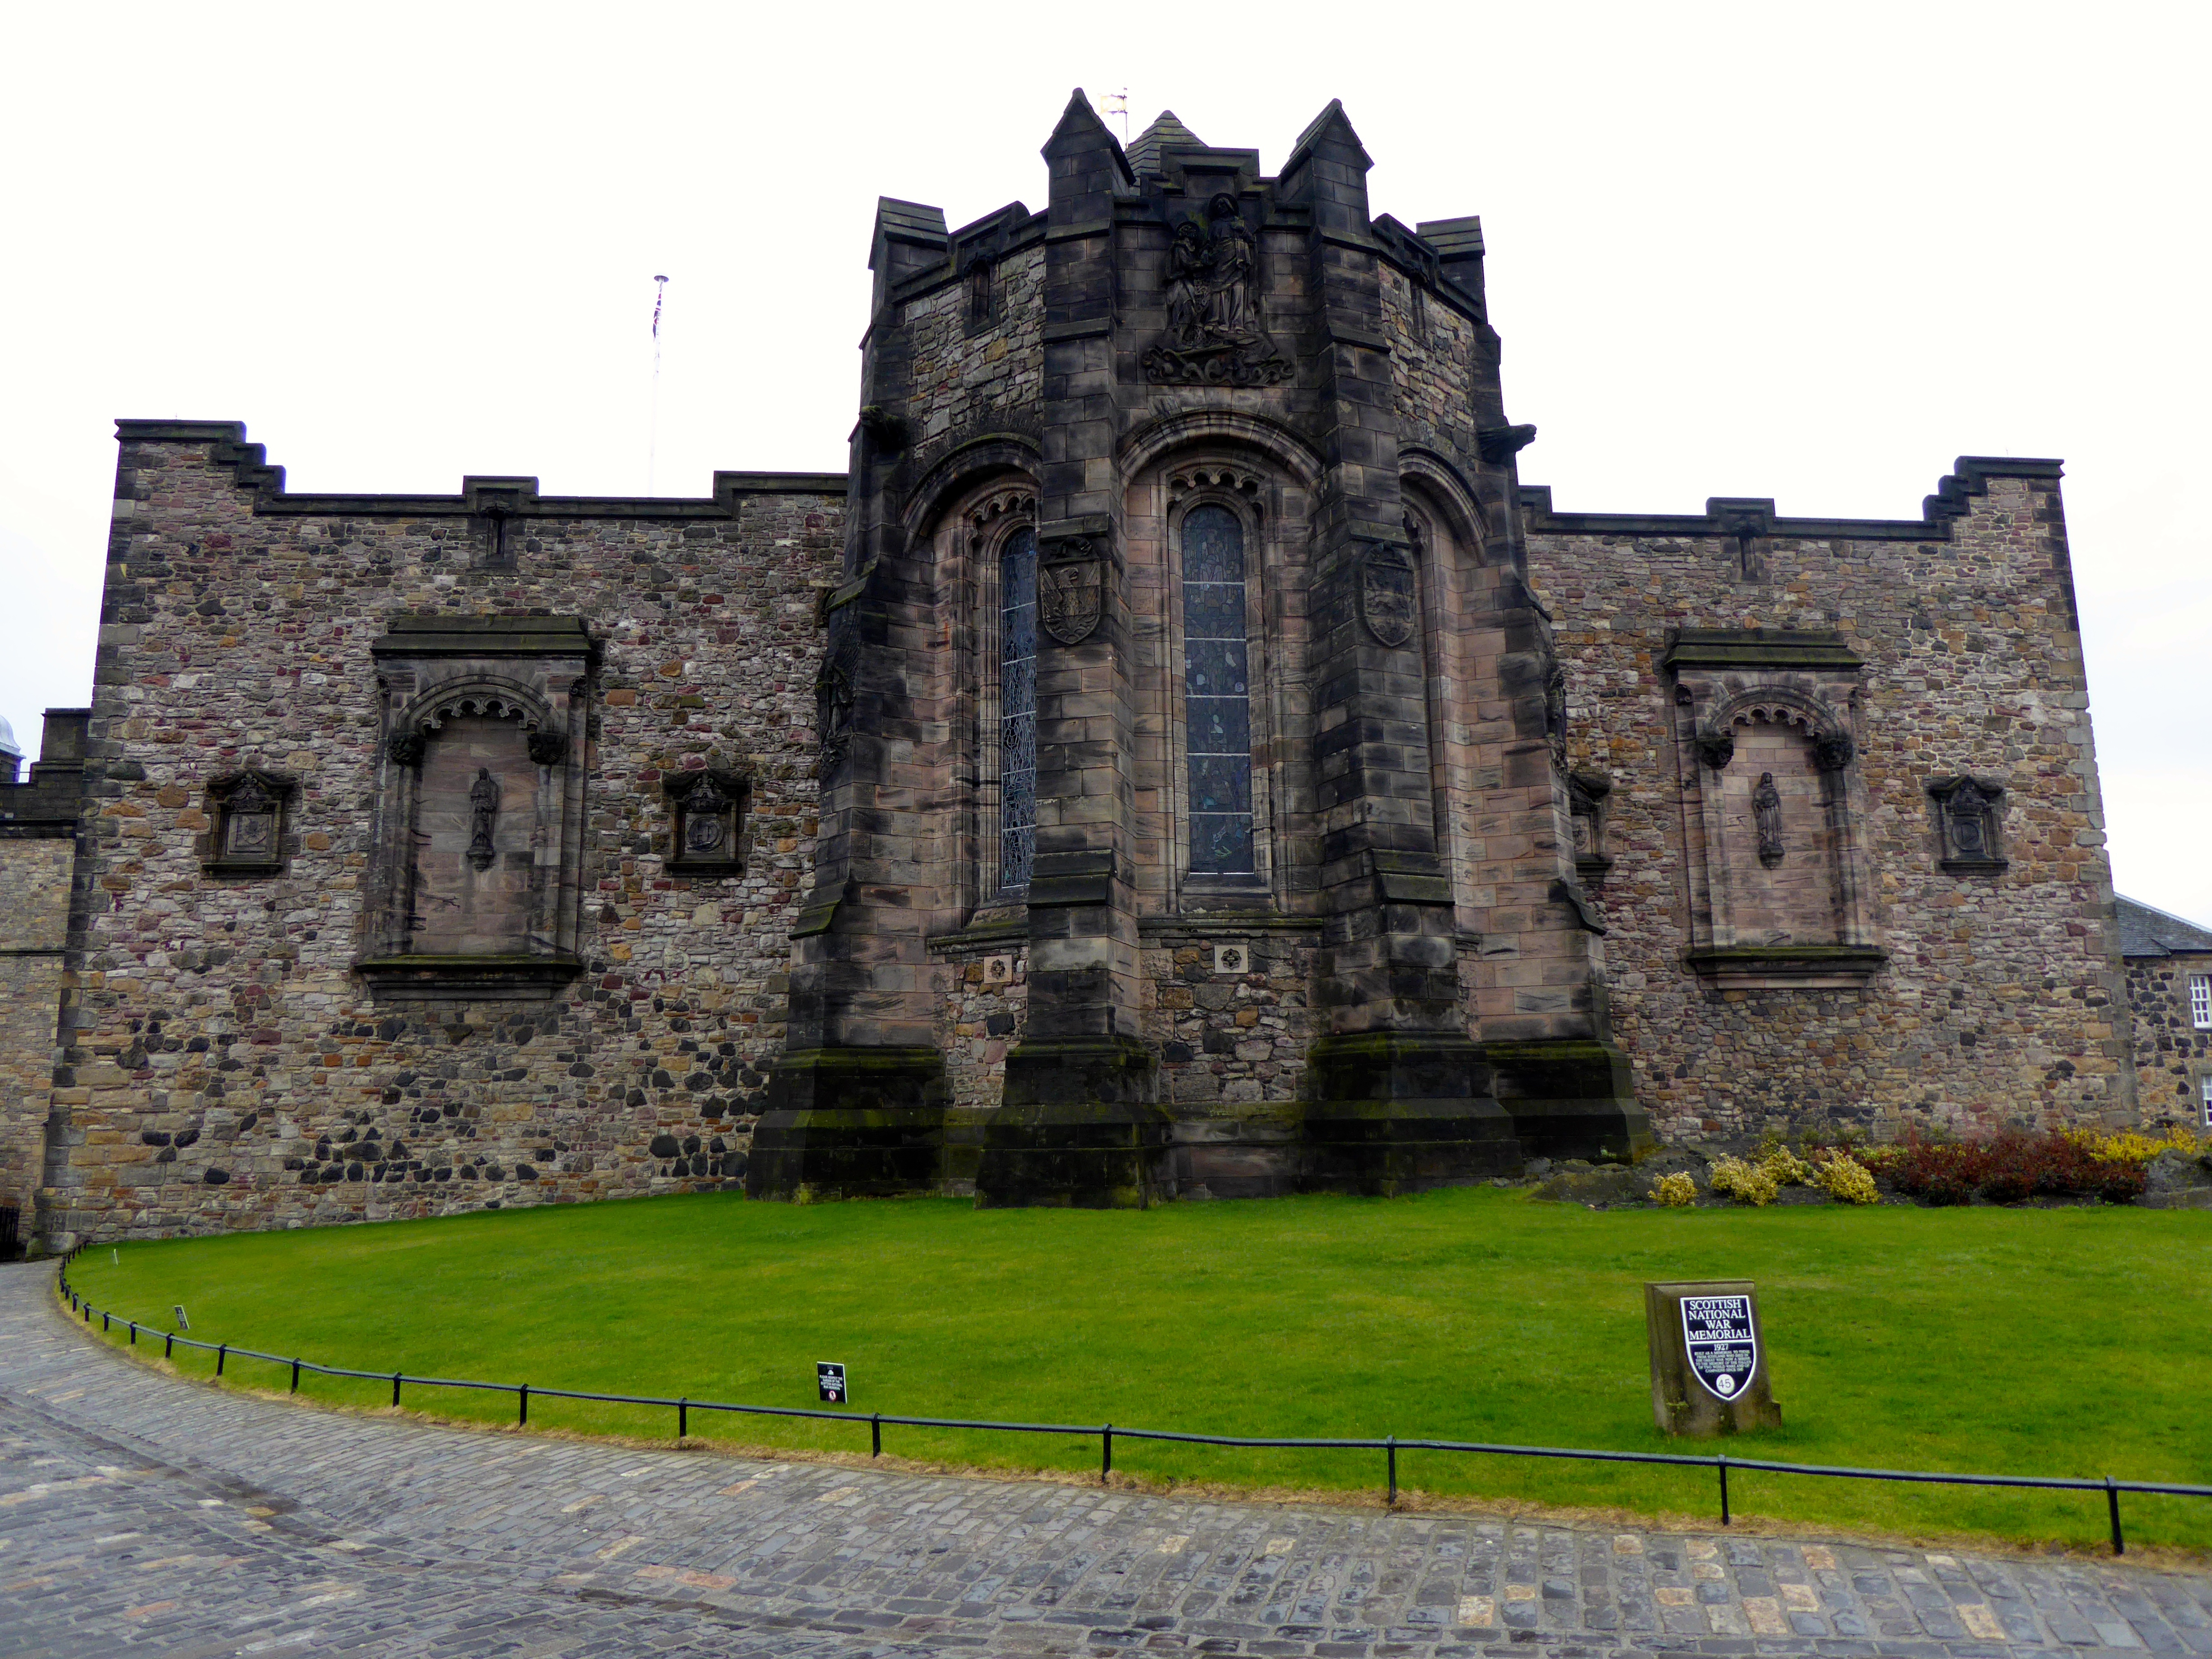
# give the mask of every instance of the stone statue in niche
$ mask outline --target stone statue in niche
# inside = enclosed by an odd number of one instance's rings
[[[1785,857],[1781,817],[1781,798],[1771,772],[1763,772],[1752,796],[1756,823],[1759,856],[1762,864],[1771,868],[1781,863]]]
[[[1063,646],[1080,644],[1094,630],[1103,615],[1104,573],[1101,552],[1089,538],[1078,537],[1051,545],[1039,568],[1038,617],[1044,633]]]
[[[500,805],[501,788],[487,768],[481,767],[469,793],[471,834],[467,854],[472,866],[480,872],[489,869],[496,855],[493,836]]]
[[[1257,386],[1279,384],[1291,378],[1291,367],[1260,325],[1255,295],[1256,245],[1233,195],[1221,191],[1210,199],[1204,227],[1189,218],[1176,227],[1168,253],[1166,295],[1167,331],[1145,355],[1146,380],[1159,384]]]

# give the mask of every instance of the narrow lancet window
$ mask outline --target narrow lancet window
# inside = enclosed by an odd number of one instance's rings
[[[999,886],[1001,892],[1018,894],[1029,887],[1034,861],[1036,783],[1036,704],[1037,565],[1036,534],[1031,528],[1015,531],[1002,546],[1000,570],[1000,842]]]
[[[1190,809],[1190,871],[1194,873],[1252,873],[1254,842],[1243,526],[1237,514],[1220,506],[1200,505],[1186,514],[1182,527],[1186,683]]]

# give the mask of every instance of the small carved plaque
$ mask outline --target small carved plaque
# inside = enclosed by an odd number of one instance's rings
[[[1039,622],[1048,635],[1065,647],[1080,643],[1094,631],[1103,612],[1104,564],[1099,550],[1089,538],[1077,538],[1060,543],[1039,568]]]
[[[250,770],[211,786],[210,791],[217,824],[210,843],[213,852],[205,866],[210,872],[246,874],[274,872],[281,867],[284,804],[294,786],[260,771]]]
[[[1212,948],[1214,973],[1241,975],[1251,970],[1251,957],[1249,946],[1240,944],[1217,944]]]
[[[724,871],[734,866],[739,859],[739,820],[744,794],[743,782],[733,776],[710,771],[687,774],[667,783],[675,813],[673,866],[678,869]]]
[[[1358,592],[1361,617],[1372,636],[1384,646],[1394,648],[1407,643],[1414,630],[1416,605],[1414,571],[1403,550],[1386,544],[1371,547],[1361,561]]]

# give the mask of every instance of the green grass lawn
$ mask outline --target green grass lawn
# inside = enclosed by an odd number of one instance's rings
[[[1325,1198],[1179,1205],[1146,1212],[985,1211],[946,1200],[790,1206],[712,1194],[471,1214],[435,1220],[181,1240],[88,1250],[71,1276],[94,1304],[163,1326],[181,1302],[198,1337],[363,1369],[771,1404],[813,1405],[816,1360],[847,1363],[855,1410],[1261,1435],[1443,1437],[1574,1447],[1655,1449],[1640,1289],[1644,1279],[1750,1278],[1759,1285],[1772,1384],[1789,1426],[1729,1444],[1742,1455],[1859,1466],[2212,1482],[2212,1212],[1808,1207],[1600,1212],[1479,1188],[1391,1200]],[[1912,1533],[1950,1529],[2094,1543],[2105,1534],[2103,1498],[1736,1474],[1731,1493],[1741,1516]],[[1416,1491],[1711,1516],[1711,1473],[1409,1452],[1401,1482]],[[1324,1488],[1378,1486],[1382,1455],[1115,1444],[1116,1470],[1156,1478]],[[1096,1468],[1091,1440],[887,1429],[886,1452],[976,1465]],[[866,1428],[695,1414],[693,1434],[732,1442],[866,1451]],[[2130,1542],[2212,1547],[2212,1499],[2124,1498]],[[669,1437],[673,1413],[535,1400],[533,1425]],[[514,1396],[410,1390],[410,1401],[450,1416],[512,1420]],[[303,1393],[364,1406],[388,1401],[388,1384],[310,1379]],[[283,1371],[240,1360],[228,1380],[283,1388]]]

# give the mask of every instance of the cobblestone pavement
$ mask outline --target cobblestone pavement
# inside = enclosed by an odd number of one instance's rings
[[[241,1655],[987,1654],[1477,1655],[1796,1654],[1911,1656],[2212,1652],[2212,1578],[2066,1559],[2041,1563],[1881,1548],[1166,1498],[1060,1486],[907,1475],[462,1431],[396,1419],[342,1418],[166,1378],[102,1346],[52,1310],[51,1266],[0,1267],[0,1656]]]

